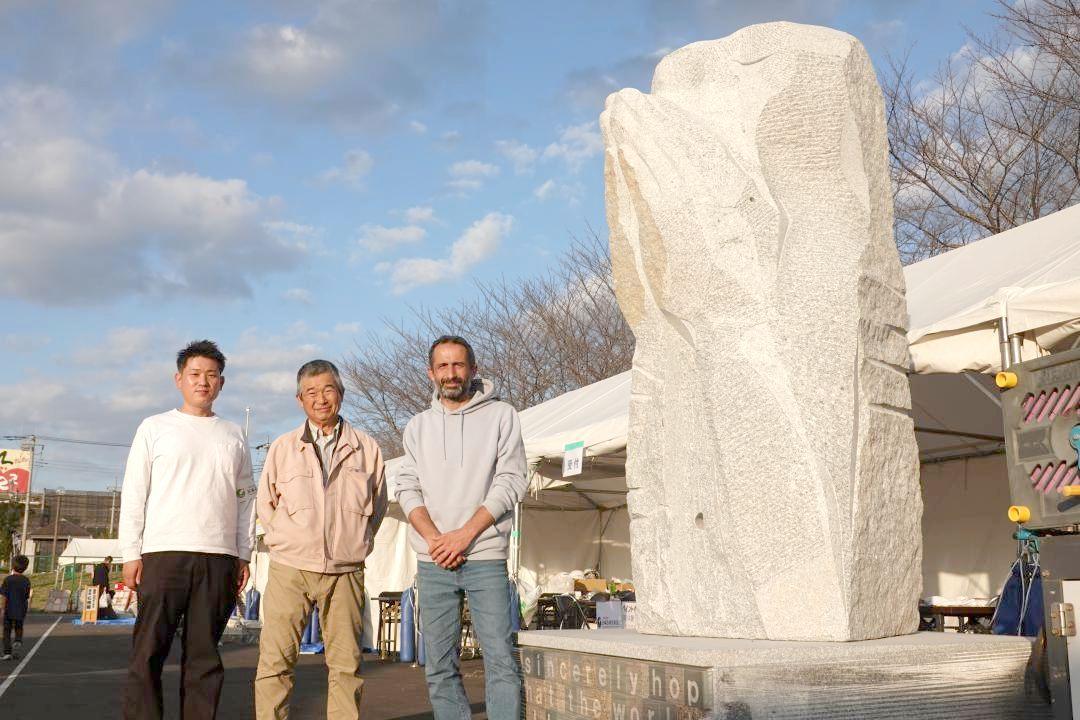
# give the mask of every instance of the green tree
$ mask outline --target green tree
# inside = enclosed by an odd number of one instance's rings
[[[13,535],[20,528],[22,515],[21,508],[18,502],[0,503],[0,562],[6,563],[13,553]]]

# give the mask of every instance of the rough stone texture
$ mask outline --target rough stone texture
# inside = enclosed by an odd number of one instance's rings
[[[904,282],[894,242],[882,97],[866,52],[855,38],[830,29],[786,23],[750,26],[722,40],[692,44],[665,57],[656,68],[651,95],[627,89],[609,96],[601,121],[606,147],[606,198],[615,283],[620,305],[636,336],[627,465],[634,579],[638,592],[637,628],[647,633],[794,640],[855,640],[911,633],[917,628],[921,554],[918,460],[910,409]]]
[[[971,718],[1022,719],[1050,718],[1050,707],[1028,679],[1027,669],[1033,646],[1028,638],[929,632],[855,643],[820,643],[650,636],[619,630],[519,632],[518,646],[580,653],[582,658],[603,657],[709,668],[712,672],[713,717],[743,720],[750,718],[909,719],[937,718],[955,720]]]

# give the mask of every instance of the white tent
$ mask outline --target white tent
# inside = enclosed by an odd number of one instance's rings
[[[908,334],[915,370],[920,373],[973,371],[988,372],[1000,370],[997,330],[1000,317],[1007,316],[1008,333],[1022,336],[1024,357],[1029,359],[1050,352],[1071,347],[1080,329],[1080,204],[905,268],[910,325]]]
[[[73,538],[58,558],[57,564],[61,566],[77,563],[81,564],[101,562],[107,555],[119,562],[122,557],[119,541],[115,539]]]

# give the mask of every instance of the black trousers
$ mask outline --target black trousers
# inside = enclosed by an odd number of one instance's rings
[[[23,639],[24,620],[8,618],[5,616],[3,622],[3,654],[11,654],[13,648],[12,643],[12,633],[14,633],[14,641],[21,643]]]
[[[123,707],[123,719],[128,720],[160,720],[163,716],[162,670],[178,627],[183,618],[180,690],[181,718],[188,720],[212,720],[216,714],[224,677],[224,670],[217,645],[235,605],[237,593],[237,560],[234,556],[184,552],[160,552],[143,555],[143,572],[138,592],[138,615],[135,627]]]

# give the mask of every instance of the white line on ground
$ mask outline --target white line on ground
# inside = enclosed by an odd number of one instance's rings
[[[16,668],[11,672],[0,686],[0,699],[40,647],[44,641],[57,625],[64,617],[60,616],[54,622],[42,635],[37,641],[33,647],[22,660]]]

